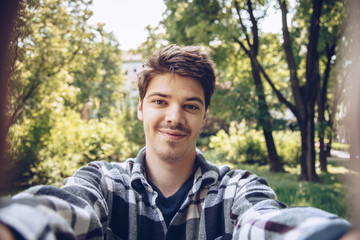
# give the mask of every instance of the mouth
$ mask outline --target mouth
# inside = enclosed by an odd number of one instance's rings
[[[187,132],[183,131],[167,129],[158,129],[160,133],[164,136],[169,140],[174,141],[178,141],[185,138],[188,134]]]

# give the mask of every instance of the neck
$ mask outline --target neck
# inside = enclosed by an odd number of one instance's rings
[[[177,192],[194,171],[196,154],[194,154],[192,158],[187,159],[183,161],[170,162],[154,157],[146,155],[146,164],[145,162],[147,178],[154,184],[159,188],[164,197],[168,197],[172,195]]]

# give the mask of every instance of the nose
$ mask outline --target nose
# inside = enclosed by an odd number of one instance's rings
[[[184,115],[182,107],[177,105],[172,105],[174,106],[169,107],[166,113],[165,120],[167,123],[171,123],[173,125],[182,125],[185,123],[185,119],[183,113]]]

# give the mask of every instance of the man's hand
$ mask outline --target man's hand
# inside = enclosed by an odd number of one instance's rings
[[[360,238],[360,229],[357,229],[353,230],[349,232],[340,238],[340,240],[359,240]]]
[[[1,223],[0,224],[0,239],[3,240],[15,240],[15,238],[13,234],[9,228]]]

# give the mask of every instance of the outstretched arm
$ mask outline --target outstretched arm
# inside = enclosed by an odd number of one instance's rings
[[[287,239],[296,240],[315,239],[319,240],[338,239],[350,230],[351,226],[349,222],[333,214],[311,207],[299,207],[287,208],[282,204],[276,200],[276,196],[272,189],[267,184],[265,180],[250,173],[246,178],[239,179],[237,189],[232,208],[233,215],[237,216],[237,219],[233,234],[233,239],[252,239],[256,240],[265,239]]]
[[[0,222],[8,226],[21,236],[27,239],[36,239],[40,237],[44,239],[50,238],[69,239],[102,238],[106,232],[109,209],[107,200],[112,197],[106,191],[110,183],[106,181],[101,167],[95,164],[91,164],[82,168],[69,179],[63,188],[59,188],[52,186],[37,186],[29,189],[15,196],[11,199],[0,199]]]
[[[1,223],[0,224],[0,239],[7,240],[15,240],[14,234],[13,233],[9,228]]]

